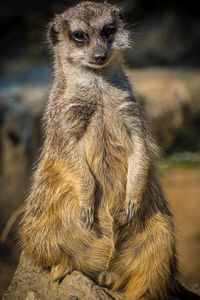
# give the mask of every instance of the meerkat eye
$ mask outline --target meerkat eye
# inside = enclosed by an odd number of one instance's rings
[[[73,40],[79,43],[83,43],[87,41],[87,39],[86,35],[82,32],[72,32],[70,35]]]
[[[110,25],[106,25],[101,32],[101,35],[106,38],[108,37],[116,32],[116,28],[115,24],[108,24]]]

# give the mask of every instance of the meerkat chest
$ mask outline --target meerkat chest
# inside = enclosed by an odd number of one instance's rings
[[[101,103],[97,105],[96,110],[90,121],[90,123],[83,137],[82,142],[83,148],[86,155],[87,160],[91,168],[100,181],[104,176],[106,180],[106,178],[112,175],[113,178],[114,171],[119,173],[119,169],[125,173],[126,171],[127,161],[127,157],[130,150],[130,138],[128,134],[122,118],[121,117],[118,109],[119,103],[112,102],[111,99],[105,99]]]
[[[121,114],[120,107],[128,97],[128,93],[116,88],[108,89],[104,93],[101,88],[96,88],[96,84],[91,87],[93,88],[84,88],[74,91],[74,94],[70,101],[65,105],[64,113],[65,131],[67,135],[75,137],[75,141],[78,141],[82,149],[85,153],[88,161],[91,165],[95,162],[111,167],[112,162],[122,161],[126,160],[130,147],[130,137]]]

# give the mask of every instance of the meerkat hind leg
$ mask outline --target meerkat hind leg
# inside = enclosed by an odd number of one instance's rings
[[[56,265],[51,268],[51,278],[53,282],[54,282],[58,281],[62,279],[69,273],[73,271],[73,269],[71,265],[65,264],[64,263]]]

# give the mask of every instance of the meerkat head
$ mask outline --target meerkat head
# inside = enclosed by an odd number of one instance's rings
[[[68,62],[79,66],[96,69],[102,68],[112,63],[116,63],[116,59],[121,59],[121,54],[124,49],[129,47],[129,34],[125,27],[125,23],[119,8],[108,3],[82,2],[75,6],[70,8],[60,15],[56,15],[49,27],[48,34],[48,38],[55,51],[57,57],[62,63],[62,65]]]

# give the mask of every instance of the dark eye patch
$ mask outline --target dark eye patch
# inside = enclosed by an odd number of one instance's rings
[[[115,24],[107,24],[109,25],[104,26],[103,30],[101,32],[101,36],[104,36],[102,37],[107,38],[112,35],[116,32],[116,28],[117,29]]]
[[[79,31],[74,31],[76,32],[71,32],[70,34],[70,38],[76,42],[82,44],[87,43],[88,41],[88,35],[83,32]]]

